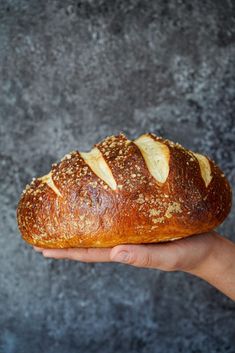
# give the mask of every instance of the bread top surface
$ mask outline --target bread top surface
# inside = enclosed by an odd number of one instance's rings
[[[224,175],[215,163],[206,157],[186,149],[180,145],[151,134],[145,134],[133,141],[128,140],[124,133],[116,136],[111,136],[96,144],[90,152],[82,152],[74,151],[68,154],[57,164],[53,164],[50,173],[34,180],[28,185],[23,193],[18,206],[17,215],[19,228],[24,239],[31,244],[43,247],[105,247],[125,243],[147,243],[169,240],[208,231],[219,225],[225,218],[231,209],[231,190],[228,182]]]

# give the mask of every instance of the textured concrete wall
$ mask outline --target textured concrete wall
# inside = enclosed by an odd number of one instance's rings
[[[132,268],[116,264],[88,264],[44,259],[21,240],[16,224],[15,209],[22,189],[33,177],[47,173],[51,164],[72,149],[88,150],[91,145],[107,135],[124,131],[131,139],[148,130],[184,144],[185,146],[209,155],[223,168],[230,181],[235,185],[235,126],[234,122],[235,100],[235,3],[229,0],[181,1],[170,0],[94,1],[65,1],[9,0],[0,2],[0,263],[0,352],[7,353],[66,353],[85,352],[89,353],[180,352],[235,352],[235,306],[231,301],[204,282],[185,274]],[[221,231],[235,241],[234,209]]]

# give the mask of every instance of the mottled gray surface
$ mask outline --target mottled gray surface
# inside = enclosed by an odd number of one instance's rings
[[[235,126],[234,122],[235,100],[235,8],[233,0],[189,1],[107,1],[66,1],[11,0],[0,2],[0,224],[0,353],[76,353],[122,353],[235,352],[235,306],[230,300],[201,280],[185,274],[138,269],[115,264],[87,264],[43,259],[21,240],[16,224],[15,209],[22,189],[33,177],[47,173],[51,164],[72,149],[88,150],[92,144],[107,135],[122,131],[132,138],[143,132],[151,131],[177,141],[192,149],[209,154],[223,168],[231,183],[235,186]],[[234,209],[220,231],[235,240]]]

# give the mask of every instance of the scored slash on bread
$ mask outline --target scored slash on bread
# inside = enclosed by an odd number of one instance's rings
[[[227,180],[217,165],[205,156],[195,153],[169,140],[158,137],[153,134],[145,134],[133,141],[128,140],[123,133],[116,136],[108,137],[96,144],[90,152],[82,152],[74,151],[67,155],[57,164],[52,164],[52,170],[45,176],[35,179],[25,189],[18,204],[17,215],[18,223],[23,239],[32,245],[49,248],[90,247],[108,247],[127,243],[138,244],[172,240],[209,231],[219,225],[227,216],[231,207],[231,189]]]

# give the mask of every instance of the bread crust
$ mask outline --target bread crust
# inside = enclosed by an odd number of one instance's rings
[[[52,165],[52,169],[48,177],[34,179],[25,189],[20,199],[17,210],[18,225],[23,238],[27,243],[44,248],[99,247],[110,247],[120,244],[128,244],[153,243],[172,240],[209,231],[218,226],[226,217],[231,209],[232,195],[230,186],[226,178],[219,168],[213,161],[208,159],[211,179],[208,185],[204,181],[198,160],[193,152],[186,149],[179,145],[150,133],[145,136],[163,144],[169,148],[169,173],[165,182],[161,183],[153,177],[139,148],[134,142],[128,140],[124,134],[108,137],[94,146],[100,151],[116,182],[115,191],[100,177],[94,172],[82,157],[78,151],[74,151],[67,155],[57,164]]]

